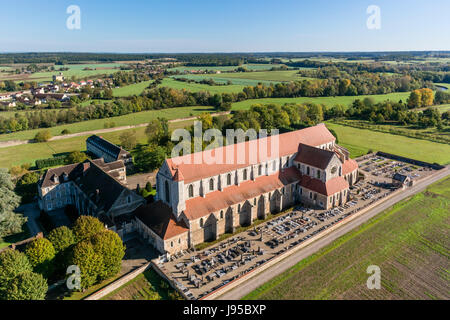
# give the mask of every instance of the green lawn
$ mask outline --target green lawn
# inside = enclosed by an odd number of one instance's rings
[[[66,153],[77,150],[86,150],[86,138],[90,135],[84,135],[82,136],[59,140],[52,141],[45,143],[37,143],[27,144],[4,148],[0,148],[0,168],[9,168],[13,166],[28,163],[34,164],[35,160],[39,159],[48,158],[62,153]],[[119,144],[120,140],[119,138],[122,133],[128,130],[121,130],[102,134],[100,135],[114,143]],[[137,142],[143,144],[147,143],[147,138],[145,134],[145,127],[142,128],[128,129],[136,132]],[[182,121],[170,124],[170,129],[181,128],[191,124],[192,120],[190,121]]]
[[[337,104],[341,104],[347,107],[352,104],[354,100],[359,99],[363,99],[367,97],[372,98],[376,102],[381,102],[387,100],[395,101],[396,102],[400,100],[404,101],[408,98],[410,93],[408,92],[406,93],[394,93],[378,95],[371,95],[349,96],[325,97],[309,97],[287,98],[273,98],[255,99],[251,99],[239,102],[233,104],[233,110],[245,110],[249,109],[252,105],[257,104],[269,104],[269,103],[282,105],[288,103],[317,103],[324,104],[330,107]]]
[[[355,230],[348,233],[313,255],[301,261],[288,270],[249,294],[243,299],[263,300],[267,299],[286,300],[313,299],[389,299],[449,299],[448,284],[449,233],[450,177],[431,185],[426,191],[399,203],[375,217]],[[365,284],[369,276],[366,271],[369,265],[379,266],[381,273],[381,288],[377,290],[369,290]]]
[[[23,231],[19,233],[13,235],[7,236],[2,239],[0,239],[0,249],[2,249],[12,244],[26,239],[30,237],[30,234],[27,226],[26,223],[23,227]]]
[[[150,81],[145,81],[138,83],[125,86],[118,88],[114,88],[113,91],[113,95],[116,97],[123,97],[135,95],[140,95],[149,85],[152,81],[153,80],[148,80]]]
[[[348,149],[352,158],[365,154],[370,150],[377,151],[382,151],[394,154],[428,162],[436,162],[440,164],[450,164],[450,145],[396,135],[355,128],[350,127],[327,122],[327,127],[334,130],[338,136],[339,144]]]

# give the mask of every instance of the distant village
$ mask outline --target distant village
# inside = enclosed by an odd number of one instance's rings
[[[77,82],[68,82],[61,71],[58,75],[53,75],[53,81],[48,84],[41,84],[28,90],[25,90],[13,92],[0,93],[0,105],[4,107],[16,107],[19,102],[28,106],[36,106],[47,103],[50,101],[56,101],[65,102],[69,101],[71,96],[78,96],[84,87],[95,88],[101,88],[114,86],[111,79],[95,79],[81,80]]]

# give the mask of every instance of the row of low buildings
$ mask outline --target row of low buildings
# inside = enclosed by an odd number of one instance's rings
[[[91,88],[107,86],[113,85],[110,79],[83,80],[78,82],[65,82],[62,73],[59,75],[53,76],[53,83],[36,87],[29,90],[25,90],[13,92],[0,93],[0,104],[7,107],[16,107],[18,103],[23,103],[27,105],[34,106],[46,103],[50,100],[56,100],[61,102],[65,102],[69,100],[71,95],[75,95],[81,92],[82,89],[87,86]]]
[[[297,203],[328,209],[346,203],[349,197],[349,187],[357,181],[358,164],[350,158],[348,151],[335,143],[335,138],[322,123],[313,127],[282,134],[278,136],[259,139],[271,151],[272,145],[277,148],[278,153],[277,157],[271,156],[258,157],[257,161],[250,161],[251,141],[226,146],[213,151],[226,155],[229,151],[235,154],[245,154],[244,161],[235,161],[231,164],[195,164],[195,154],[165,160],[157,174],[155,202],[148,204],[136,194],[129,190],[125,192],[110,192],[106,185],[99,185],[96,179],[89,178],[91,170],[97,174],[103,170],[103,176],[117,174],[109,166],[115,166],[120,162],[125,168],[125,160],[117,156],[117,149],[112,157],[103,151],[103,158],[108,160],[94,160],[65,169],[66,167],[48,170],[40,185],[41,208],[46,209],[46,202],[42,199],[51,191],[43,192],[41,188],[48,188],[56,183],[52,178],[55,174],[60,184],[66,175],[74,194],[71,204],[75,204],[81,214],[103,214],[114,220],[118,214],[126,214],[133,220],[134,228],[143,239],[162,253],[172,254],[206,241],[217,239],[221,234],[234,232],[239,226],[248,226],[258,219],[265,219],[269,213],[281,212]],[[88,149],[98,153],[108,147],[101,138],[90,137]],[[116,177],[112,176],[108,181],[124,188],[123,183]],[[117,206],[125,205],[121,210],[117,210]],[[258,150],[260,144],[256,143]]]

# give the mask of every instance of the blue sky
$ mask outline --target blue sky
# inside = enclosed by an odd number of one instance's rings
[[[138,0],[89,0],[39,0],[0,0],[2,4],[0,12],[0,52],[33,51],[132,52],[224,52],[305,51],[391,51],[414,50],[450,50],[450,0],[328,0],[305,1],[301,0]],[[369,5],[378,5],[381,10],[381,30],[369,30],[365,24],[369,16],[365,11]],[[81,8],[81,30],[70,30],[66,28],[66,21],[69,16],[66,12],[67,7],[73,4]]]

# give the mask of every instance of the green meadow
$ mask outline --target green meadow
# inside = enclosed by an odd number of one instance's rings
[[[107,123],[114,122],[116,127],[123,126],[143,124],[159,117],[163,117],[169,120],[183,118],[197,115],[203,112],[212,112],[215,110],[211,107],[205,106],[191,106],[189,107],[183,107],[146,111],[128,114],[127,115],[86,121],[76,123],[57,126],[48,129],[53,136],[59,135],[63,129],[68,129],[72,133],[76,133],[101,129],[103,129],[106,122]],[[33,129],[35,130],[30,130],[0,135],[0,141],[19,140],[28,140],[33,139],[36,133],[45,129]]]
[[[350,127],[327,122],[327,127],[334,130],[338,136],[339,144],[348,149],[352,158],[357,157],[369,152],[369,150],[376,151],[382,151],[423,161],[434,163],[434,162],[445,165],[450,163],[450,145],[433,142],[426,140],[411,138],[403,136]]]
[[[395,101],[396,102],[400,100],[404,101],[408,98],[410,93],[406,92],[407,93],[394,93],[378,95],[345,96],[327,97],[308,97],[286,98],[274,98],[252,99],[247,100],[239,102],[233,104],[233,110],[245,110],[249,109],[252,105],[259,104],[277,104],[282,105],[288,103],[313,103],[322,104],[326,105],[330,107],[339,104],[341,104],[347,107],[351,105],[355,99],[363,99],[367,97],[372,98],[376,102],[381,102],[387,100]]]

